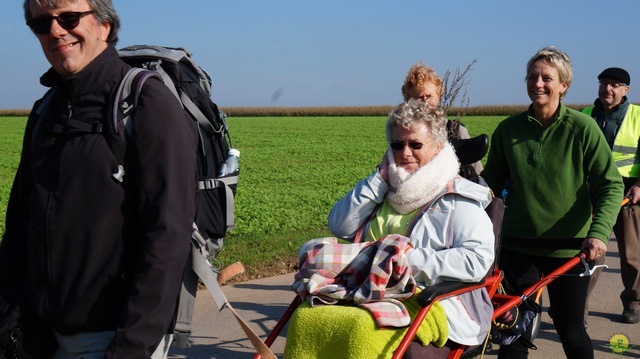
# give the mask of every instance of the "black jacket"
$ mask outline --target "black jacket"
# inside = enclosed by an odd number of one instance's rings
[[[195,156],[197,143],[195,127],[172,94],[159,80],[152,79],[145,84],[134,118],[134,138],[127,143],[125,183],[120,183],[110,176],[118,164],[102,133],[78,130],[68,124],[77,121],[93,125],[107,121],[113,89],[130,67],[121,60],[111,46],[73,78],[64,79],[51,69],[40,79],[43,85],[57,89],[50,103],[38,119],[33,112],[27,123],[21,160],[12,190],[7,212],[6,231],[0,247],[0,289],[16,298],[26,298],[25,311],[31,311],[44,326],[65,335],[84,332],[117,330],[106,357],[149,357],[164,335],[172,330],[183,271],[188,256],[191,227],[195,211],[197,173]],[[25,341],[39,342],[27,329]]]

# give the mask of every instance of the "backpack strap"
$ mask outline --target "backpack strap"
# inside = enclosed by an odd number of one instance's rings
[[[271,350],[239,315],[228,301],[219,285],[217,278],[218,274],[212,267],[211,263],[206,260],[208,253],[202,253],[199,248],[205,249],[207,246],[199,246],[195,244],[191,246],[191,253],[192,269],[202,281],[214,300],[220,312],[226,307],[230,309],[239,324],[256,350],[260,354],[262,358],[269,359],[277,359]],[[198,238],[194,238],[194,243],[200,243],[204,244],[206,240],[202,237]],[[194,235],[200,232],[194,231]]]
[[[235,227],[235,217],[234,213],[235,201],[234,194],[231,186],[238,185],[238,175],[231,175],[226,177],[214,178],[210,178],[198,181],[198,190],[210,190],[223,187],[225,192],[226,205],[226,226],[227,230],[234,229]]]
[[[76,120],[70,117],[63,123],[47,123],[42,126],[49,132],[55,134],[67,134],[90,133],[100,133],[103,131],[103,127],[102,123],[91,124]],[[41,102],[35,110],[35,117],[39,118],[42,114],[48,110],[51,101],[57,91],[58,90],[54,87],[48,90],[42,98]]]
[[[106,140],[118,163],[116,169],[112,175],[118,182],[122,182],[126,172],[124,167],[126,151],[126,146],[127,138],[133,137],[133,114],[138,104],[139,99],[142,87],[147,80],[152,77],[156,77],[162,80],[156,72],[133,67],[129,70],[120,82],[113,97],[110,127],[104,133]]]
[[[54,95],[56,91],[56,88],[50,88],[45,94],[42,99],[42,100],[37,108],[36,107],[35,115],[39,117],[40,116],[45,112]]]
[[[165,70],[160,66],[161,60],[158,61],[153,67],[155,73],[157,73],[165,84],[179,101],[182,105],[190,114],[193,118],[197,120],[201,127],[210,133],[218,133],[225,129],[215,129],[212,124],[192,100],[180,89],[176,88],[171,78]],[[175,59],[170,60],[179,61]]]

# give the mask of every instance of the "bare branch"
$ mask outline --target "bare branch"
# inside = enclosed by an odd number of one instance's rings
[[[456,70],[453,77],[451,77],[451,71],[447,70],[442,78],[443,80],[443,92],[440,101],[440,106],[444,109],[447,114],[453,109],[457,99],[461,95],[455,116],[459,119],[462,115],[463,117],[465,110],[469,107],[470,100],[467,95],[467,89],[468,81],[467,77],[473,66],[478,62],[475,58],[461,73],[459,66]]]

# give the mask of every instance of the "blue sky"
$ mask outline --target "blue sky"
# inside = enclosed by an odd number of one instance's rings
[[[573,61],[574,81],[565,99],[565,103],[591,103],[596,97],[598,73],[608,66],[627,68],[632,78],[629,100],[640,103],[640,50],[636,17],[640,12],[640,0],[576,1],[541,0],[535,1],[494,0],[406,1],[357,0],[345,1],[225,0],[113,0],[123,24],[118,47],[136,44],[152,44],[186,47],[192,51],[197,61],[212,75],[214,83],[214,100],[223,107],[228,106],[346,106],[393,105],[401,101],[400,87],[409,67],[420,60],[434,67],[440,73],[465,67],[476,59],[469,77],[468,96],[472,105],[529,104],[524,85],[525,63],[539,49],[547,45],[554,45],[567,52]],[[36,39],[24,23],[21,1],[0,1],[0,34],[4,50],[0,60],[0,108],[27,108],[45,92],[37,80],[48,67]]]

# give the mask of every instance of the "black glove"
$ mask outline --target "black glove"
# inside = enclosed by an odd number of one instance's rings
[[[4,297],[0,295],[0,359],[19,359],[28,358],[23,349],[22,332],[21,334],[19,319],[20,321],[20,311],[18,305],[6,301]]]

